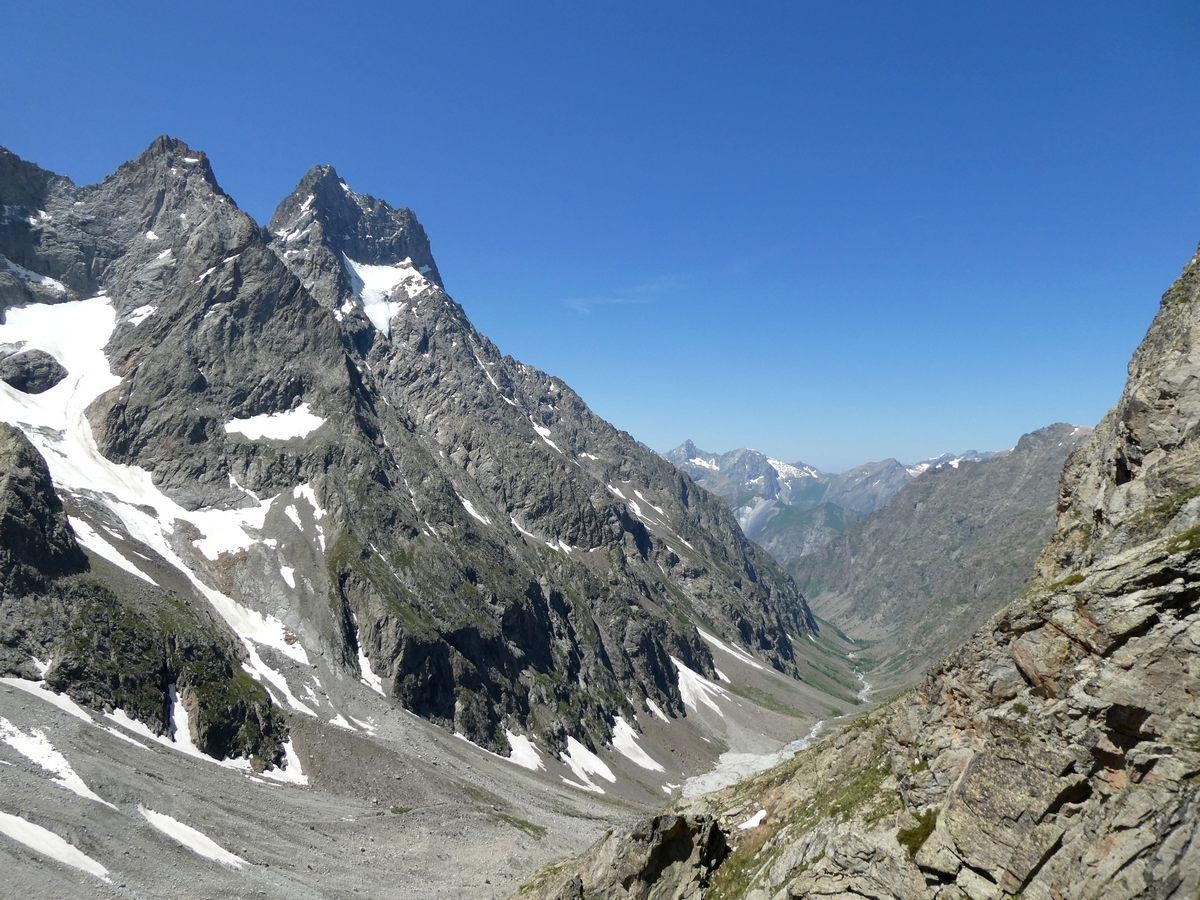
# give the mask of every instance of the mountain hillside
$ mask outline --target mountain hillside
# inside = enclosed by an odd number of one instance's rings
[[[962,641],[1029,583],[1035,560],[1054,528],[1054,511],[1060,477],[1067,455],[1089,436],[1091,429],[1058,423],[1023,436],[1013,450],[932,470],[907,484],[881,508],[862,521],[851,525],[822,549],[792,563],[791,569],[816,612],[852,637],[869,645],[859,662],[874,668],[873,683],[893,685],[909,680]]]
[[[192,729],[215,736],[204,752],[248,759],[267,769],[288,767],[287,720],[350,723],[347,705],[370,693],[502,755],[554,760],[569,769],[581,753],[613,752],[613,741],[649,720],[684,721],[696,706],[694,685],[720,682],[717,657],[732,647],[772,677],[770,691],[808,696],[806,716],[824,715],[831,701],[854,703],[848,665],[831,671],[810,613],[790,577],[744,536],[724,503],[597,416],[563,382],[500,354],[446,293],[426,234],[412,212],[354,191],[328,166],[313,167],[262,230],[221,190],[205,154],[165,136],[101,182],[83,187],[0,150],[0,417],[19,430],[14,470],[43,465],[54,486],[37,481],[46,506],[61,501],[68,520],[59,537],[72,567],[14,581],[4,598],[3,665],[9,676],[39,682],[102,710],[120,709],[157,734],[174,734],[173,706],[190,705]],[[214,694],[156,647],[161,639],[214,657]],[[78,644],[98,605],[119,617]],[[103,589],[114,597],[87,603],[81,594]],[[138,621],[157,620],[165,631],[142,631]]]
[[[1071,457],[1063,473],[1057,527],[1042,556],[1039,582],[980,629],[918,687],[767,773],[680,805],[632,829],[607,835],[586,856],[543,873],[523,893],[559,897],[966,897],[1195,897],[1200,889],[1200,503],[1197,438],[1200,428],[1200,258],[1197,253],[1168,293],[1134,358],[1120,403]]]

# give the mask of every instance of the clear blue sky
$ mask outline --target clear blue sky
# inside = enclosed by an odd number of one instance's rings
[[[948,449],[1008,447],[1022,431],[1057,420],[1094,424],[1120,393],[1126,363],[1165,290],[1200,241],[1200,7],[1195,3],[954,3],[807,4],[803,3],[286,4],[10,3],[0,67],[0,144],[79,181],[97,180],[165,131],[209,152],[224,187],[261,222],[313,162],[331,162],[355,188],[414,208],[426,226],[449,290],[503,350],[565,378],[600,413],[659,450],[690,436],[710,450],[747,445],[833,469],[888,455],[909,460]]]

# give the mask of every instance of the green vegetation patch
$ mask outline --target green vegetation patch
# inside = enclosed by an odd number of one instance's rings
[[[917,822],[913,827],[900,829],[897,833],[897,840],[906,850],[910,858],[914,858],[933,831],[940,811],[934,807],[922,813],[916,815]]]
[[[501,812],[493,812],[492,815],[496,820],[503,822],[531,836],[539,839],[545,836],[547,832],[547,828],[517,816]]]
[[[1166,547],[1168,553],[1174,554],[1184,552],[1189,552],[1200,548],[1200,524],[1178,533],[1167,540]]]

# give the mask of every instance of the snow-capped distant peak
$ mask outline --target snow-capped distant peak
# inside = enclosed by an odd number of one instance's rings
[[[696,466],[714,471],[719,471],[719,465],[716,461],[697,456],[688,460],[688,463]]]
[[[776,472],[780,478],[814,478],[819,477],[819,472],[811,466],[804,466],[800,467],[772,458],[768,457],[767,460],[769,464]]]
[[[963,462],[973,462],[986,459],[996,454],[988,452],[983,453],[973,450],[960,453],[945,453],[935,457],[931,457],[906,467],[908,474],[914,478],[926,473],[946,467],[957,469]]]

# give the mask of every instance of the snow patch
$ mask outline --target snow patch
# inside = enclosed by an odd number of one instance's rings
[[[294,409],[275,413],[262,414],[242,419],[233,419],[223,425],[226,433],[239,434],[250,440],[286,440],[305,437],[321,426],[326,420],[312,412],[307,402],[303,402]]]
[[[780,478],[815,478],[819,477],[819,471],[810,466],[799,467],[768,457],[767,462],[776,472]]]
[[[538,423],[531,417],[530,421],[535,431],[547,445],[562,455],[563,451],[559,447],[550,437],[552,433],[550,429]]]
[[[505,733],[510,749],[509,761],[517,765],[532,771],[545,768],[537,749],[529,737],[516,734],[506,729]]]
[[[131,311],[126,320],[131,327],[138,327],[143,321],[156,312],[158,307],[155,305],[143,305]]]
[[[44,732],[31,727],[26,734],[4,717],[0,717],[0,740],[40,767],[53,775],[54,782],[79,796],[102,804],[116,810],[115,806],[94,793],[77,774],[66,759],[47,738]]]
[[[48,276],[43,276],[13,262],[0,254],[0,268],[7,271],[26,283],[40,285],[50,290],[57,295],[65,295],[68,289],[62,282]]]
[[[282,783],[304,786],[309,784],[309,777],[303,772],[300,760],[294,749],[293,742],[290,738],[283,744],[285,768],[281,770],[277,768],[264,771],[260,773],[261,777]]]
[[[751,656],[748,652],[737,646],[727,644],[702,629],[697,628],[698,634],[704,641],[752,667],[764,671],[764,666]]]
[[[685,705],[697,712],[702,704],[724,718],[724,714],[716,702],[717,697],[728,699],[729,695],[723,688],[688,667],[672,655],[671,660],[677,670],[680,694]]]
[[[86,521],[73,516],[68,516],[68,520],[78,542],[92,552],[117,566],[151,584],[157,586],[157,583],[90,526]]]
[[[413,265],[410,257],[394,265],[372,265],[359,263],[342,254],[343,262],[351,283],[351,288],[360,300],[363,311],[376,329],[386,337],[390,335],[390,321],[400,312],[403,305],[430,287],[430,283]],[[402,303],[394,299],[402,293],[405,299]]]
[[[617,716],[614,725],[612,743],[615,750],[639,767],[652,771],[665,772],[663,766],[653,759],[637,742],[638,736],[630,724],[622,716]]]
[[[359,681],[370,688],[381,696],[386,696],[382,680],[373,670],[370,662],[362,647],[361,636],[356,616],[352,615],[352,621],[355,628],[355,637],[358,650],[358,660],[361,676]]]
[[[646,698],[645,701],[647,707],[651,713],[660,719],[665,723],[670,724],[670,719],[658,705],[651,698]]]
[[[0,833],[38,853],[70,867],[83,871],[107,883],[110,882],[108,869],[50,830],[12,814],[0,812]]]
[[[634,492],[638,499],[645,503],[657,512],[660,516],[665,518],[665,512],[662,507],[656,505],[647,499],[640,490],[635,490]]]
[[[0,678],[0,683],[16,688],[41,699],[55,706],[64,712],[88,724],[95,724],[90,714],[65,694],[59,694],[48,689],[43,683],[15,677],[6,676]]]
[[[175,819],[168,815],[151,810],[139,804],[138,811],[147,822],[157,830],[197,855],[234,868],[242,868],[246,861],[226,850],[202,832]]]
[[[571,770],[578,779],[578,783],[564,777],[563,782],[588,791],[601,794],[605,793],[604,789],[592,780],[593,775],[612,783],[616,782],[616,777],[608,766],[594,753],[572,736],[567,736],[567,751],[560,754],[560,758]]]
[[[760,809],[753,815],[741,823],[736,827],[740,830],[750,830],[759,826],[765,820],[767,813],[765,809]]]
[[[492,523],[490,519],[477,511],[471,501],[456,493],[456,495],[467,513],[483,524],[490,526]]]

